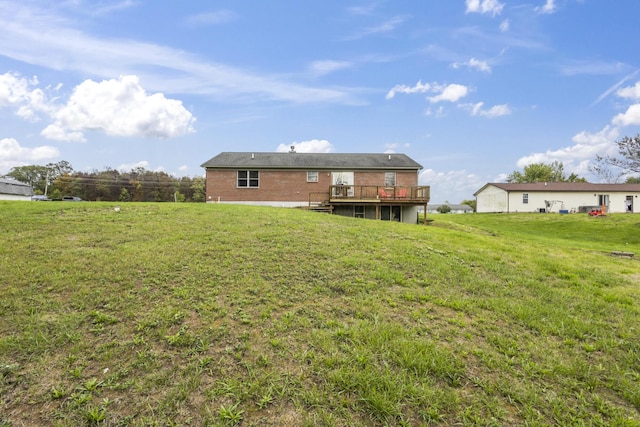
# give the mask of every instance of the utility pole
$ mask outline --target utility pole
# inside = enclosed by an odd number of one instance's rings
[[[44,194],[45,198],[47,196],[49,181],[49,172],[48,170],[46,175],[45,182],[45,189]]]

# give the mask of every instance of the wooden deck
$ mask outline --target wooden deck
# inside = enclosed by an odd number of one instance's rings
[[[430,198],[430,186],[380,186],[358,185],[332,185],[327,192],[310,193],[309,198],[309,206],[333,205],[344,204],[388,204],[423,205],[428,203]]]

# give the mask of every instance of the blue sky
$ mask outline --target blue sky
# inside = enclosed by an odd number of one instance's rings
[[[615,154],[615,140],[640,132],[640,57],[638,53],[640,1],[634,0],[432,0],[178,1],[124,0],[0,1],[0,175],[16,166],[68,160],[77,171],[110,168],[126,170],[139,166],[180,176],[204,175],[200,164],[222,151],[279,151],[295,145],[298,152],[402,152],[424,165],[418,181],[432,187],[432,203],[468,200],[486,182],[504,181],[506,175],[533,162],[563,161],[566,170],[596,181],[587,168],[597,154]]]

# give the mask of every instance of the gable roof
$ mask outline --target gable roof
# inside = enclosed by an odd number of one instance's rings
[[[25,196],[31,196],[33,192],[31,185],[12,179],[0,178],[0,194],[20,195]]]
[[[222,152],[201,165],[200,167],[228,169],[232,168],[291,169],[349,169],[353,170],[372,169],[392,169],[421,170],[422,166],[404,154],[393,153],[389,154],[363,153],[304,153],[290,152],[286,153],[256,152]]]
[[[536,183],[490,183],[486,184],[473,195],[477,195],[489,186],[493,186],[509,192],[513,191],[536,192],[617,192],[640,192],[640,184],[598,184],[583,182],[538,182]]]

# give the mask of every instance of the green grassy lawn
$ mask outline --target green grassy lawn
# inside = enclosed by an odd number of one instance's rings
[[[0,202],[0,426],[52,425],[159,426],[182,425],[204,426],[511,425],[640,425],[640,216],[618,214],[595,219],[582,214],[434,215],[430,226],[362,220],[289,209],[196,204],[121,204],[117,213],[114,203]],[[611,257],[611,251],[635,252],[635,258]]]

